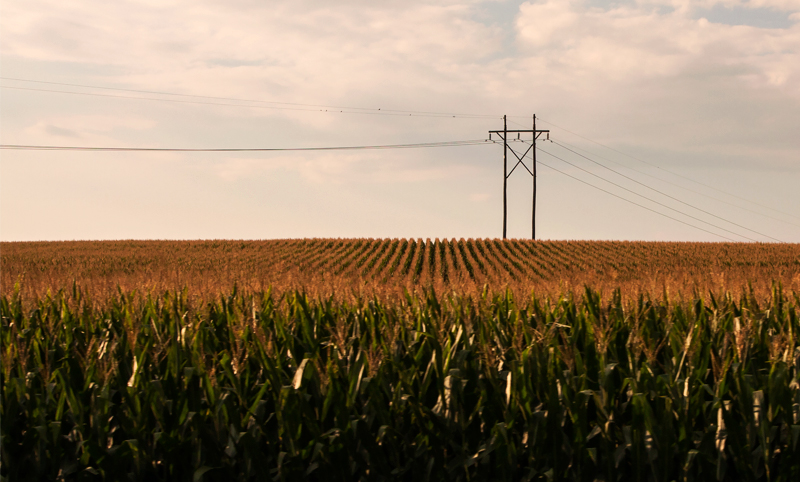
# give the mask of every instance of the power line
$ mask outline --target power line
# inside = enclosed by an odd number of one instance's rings
[[[596,174],[568,161],[552,154],[545,150],[541,149],[542,152],[554,158],[572,166],[595,177],[642,198],[685,216],[701,222],[705,224],[754,242],[757,242],[757,240],[716,225],[671,207],[665,204],[638,193]]]
[[[369,115],[381,115],[403,117],[407,116],[422,117],[434,117],[438,118],[449,117],[456,117],[456,115],[420,114],[416,114],[412,113],[406,114],[388,112],[374,112],[342,109],[338,110],[330,109],[321,109],[297,107],[288,107],[238,104],[218,102],[196,101],[172,99],[106,94],[68,91],[7,86],[0,86],[0,88],[29,91],[67,94],[99,97],[154,101],[187,104],[193,104],[255,108],[275,110],[284,110],[314,112],[324,112],[354,114]]]
[[[7,77],[0,77],[3,80],[96,89],[127,92],[218,100],[267,104],[273,104],[259,106],[213,102],[189,101],[180,101],[173,99],[161,99],[149,97],[140,97],[46,89],[41,89],[11,86],[0,86],[0,88],[31,91],[120,98],[174,102],[247,107],[256,107],[280,110],[295,110],[315,112],[337,110],[341,113],[354,113],[378,115],[463,118],[474,118],[478,119],[502,117],[486,114],[450,113],[440,112],[388,109],[301,103],[269,101],[253,99],[175,93],[169,92],[119,88],[81,84],[66,83]]]
[[[625,198],[591,183],[566,173],[541,161],[537,161],[537,163],[596,189],[629,203],[660,215],[667,218],[729,241],[735,242],[735,240],[726,236],[716,233],[653,209]],[[714,227],[749,240],[756,241],[739,234],[716,226],[712,224],[677,210],[627,189],[615,183],[583,169],[546,151],[541,151],[553,157],[609,183],[650,201]],[[513,140],[530,145],[530,143],[524,140]],[[497,141],[490,142],[497,144]]]
[[[539,164],[582,183],[606,193],[617,198],[670,219],[691,227],[730,241],[735,242],[735,240],[694,225],[679,219],[660,212],[620,196],[581,179],[566,173],[543,162],[538,161]]]
[[[297,151],[319,151],[397,149],[471,146],[480,145],[490,145],[489,140],[474,140],[452,141],[408,144],[370,145],[354,146],[295,147],[291,148],[161,148],[139,147],[109,147],[75,146],[24,145],[12,144],[0,144],[0,149],[5,150],[66,151],[85,151],[116,152],[123,151],[146,152],[274,152]]]
[[[589,151],[581,148],[569,143],[561,141],[567,146],[580,151],[591,154],[598,158],[616,165],[626,168],[643,175],[678,188],[713,200],[766,218],[796,227],[800,227],[800,225],[757,211],[730,202],[704,193],[700,191],[694,190],[660,177],[655,176],[643,171],[636,169]]]
[[[733,225],[751,232],[778,242],[784,242],[778,239],[751,229],[739,224],[719,216],[670,195],[619,172],[565,146],[556,141],[551,141],[566,150],[608,170],[633,182],[675,201]]]
[[[130,89],[9,77],[0,77],[3,80],[137,93],[176,96],[201,99],[223,100],[267,104],[272,105],[255,105],[131,96],[9,86],[0,86],[9,89],[79,95],[181,103],[262,108],[277,110],[290,110],[314,112],[331,112],[335,109],[342,113],[375,115],[478,118],[494,118],[498,116],[485,114],[469,114],[353,107],[269,101],[250,99],[175,93],[171,92]],[[109,147],[6,145],[0,145],[0,149],[33,150],[130,151],[219,152],[249,152],[377,149],[389,149],[460,146],[484,144],[485,140],[437,143],[301,148],[236,148],[210,149]],[[621,176],[669,198],[709,215],[746,230],[776,241],[780,240],[738,224],[690,204],[636,180],[610,168],[561,144],[555,143],[563,148]],[[572,134],[643,163],[717,191],[789,216],[796,217],[792,215],[731,194],[660,167],[585,137],[548,121],[543,121]],[[722,230],[753,241],[753,239],[704,221],[634,192],[577,166],[547,152],[543,151],[547,154],[627,191],[674,211]]]
[[[544,122],[567,132],[588,141],[637,161],[692,182],[743,201],[759,206],[766,209],[792,217],[796,219],[800,219],[800,217],[779,210],[742,197],[717,188],[713,186],[704,183],[661,167],[601,143],[589,138],[583,136],[546,120],[541,120]]]
[[[784,242],[776,238],[751,229],[721,217],[703,209],[681,200],[628,176],[598,162],[584,155],[572,150],[556,141],[552,140],[550,141],[569,151],[614,173],[632,181],[646,188],[704,213],[741,228],[777,242]],[[549,152],[543,150],[541,151],[576,168],[626,191],[678,213],[706,224],[713,227],[755,242],[756,240],[716,225],[681,211],[624,187],[576,165]],[[514,124],[521,125],[519,123],[512,121]],[[526,140],[522,142],[529,144]]]

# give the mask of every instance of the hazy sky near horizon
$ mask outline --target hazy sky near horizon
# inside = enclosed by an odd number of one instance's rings
[[[484,1],[325,1],[30,0],[0,2],[0,140],[3,144],[207,148],[347,146],[485,139],[489,130],[502,129],[502,114],[509,114],[509,128],[530,128],[533,112],[556,141],[588,156],[594,163],[553,143],[539,144],[537,235],[542,239],[704,240],[800,240],[800,0]],[[422,149],[256,153],[0,151],[0,240],[364,237],[499,237],[502,232],[502,146],[487,145]],[[509,178],[509,237],[530,237],[531,178],[521,167]],[[480,114],[487,117],[445,117],[392,114],[391,110]],[[306,105],[344,106],[345,113]],[[184,96],[103,89],[99,87],[170,93]],[[30,80],[96,87],[35,83]],[[243,102],[232,98],[284,103]]]

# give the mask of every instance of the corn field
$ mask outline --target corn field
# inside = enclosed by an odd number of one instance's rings
[[[665,294],[625,301],[618,290],[604,299],[597,291],[568,292],[556,298],[518,297],[508,290],[475,295],[437,295],[429,289],[388,302],[376,296],[359,299],[313,298],[299,291],[285,293],[233,291],[194,305],[186,290],[146,294],[122,290],[101,300],[77,285],[30,300],[17,287],[0,298],[2,369],[2,480],[192,480],[197,481],[324,480],[449,480],[702,481],[711,480],[800,481],[800,296],[775,285],[765,300],[751,294],[671,299]],[[432,243],[434,255],[422,256],[412,242],[342,243],[337,256],[323,253],[332,267],[357,264],[378,274],[406,268],[422,274],[442,250],[451,252],[448,277],[458,272],[455,252],[473,261],[472,271],[489,270],[488,259],[500,259],[495,243]]]
[[[248,291],[272,290],[277,294],[301,290],[314,297],[336,296],[339,300],[354,297],[402,298],[405,293],[433,289],[439,293],[480,294],[486,286],[495,291],[511,290],[518,296],[527,297],[533,289],[539,295],[556,296],[589,285],[609,296],[618,287],[624,299],[636,299],[640,293],[699,294],[730,291],[737,296],[754,291],[762,300],[770,295],[772,282],[780,282],[785,288],[800,291],[800,244],[627,242],[486,240],[358,239],[302,239],[262,241],[125,241],[25,243],[0,243],[0,258],[3,268],[0,278],[1,293],[10,296],[16,283],[21,283],[23,297],[32,300],[71,285],[75,281],[100,300],[115,294],[118,289],[160,292],[188,288],[191,297],[213,299],[235,286]]]

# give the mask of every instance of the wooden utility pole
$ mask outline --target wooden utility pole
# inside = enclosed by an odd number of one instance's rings
[[[549,130],[536,130],[536,115],[533,116],[533,130],[508,130],[507,125],[507,116],[504,115],[504,127],[502,131],[489,131],[490,139],[492,134],[496,134],[502,138],[504,149],[504,170],[503,193],[503,239],[507,239],[507,180],[517,167],[521,164],[529,173],[533,179],[532,223],[532,239],[536,239],[535,225],[536,207],[536,141],[542,133],[546,133],[549,140]],[[523,142],[520,138],[521,133],[532,133],[532,142],[523,154],[519,155],[509,144],[508,134],[514,133],[518,134],[517,140]],[[507,154],[509,150],[519,160],[509,172],[507,168]],[[529,169],[523,160],[527,154],[532,151],[532,169]]]
[[[507,154],[508,146],[505,140],[507,137],[507,117],[508,116],[504,115],[504,132],[503,136],[504,142],[504,171],[503,194],[503,239],[507,239],[507,181],[508,177],[507,168]]]
[[[536,142],[537,138],[536,131],[536,116],[534,113],[533,118],[533,126],[532,159],[532,182],[533,186],[532,205],[532,239],[536,240],[536,204],[537,192],[536,149]]]

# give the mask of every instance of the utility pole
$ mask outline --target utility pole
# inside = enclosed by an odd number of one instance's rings
[[[507,168],[507,153],[508,147],[505,141],[507,137],[507,117],[508,116],[504,115],[504,132],[503,136],[504,142],[504,170],[503,193],[503,239],[507,239],[507,181],[508,177]]]
[[[532,239],[536,239],[535,225],[536,207],[536,141],[542,133],[546,133],[549,140],[549,130],[536,130],[536,115],[533,116],[533,130],[509,130],[507,127],[507,116],[503,115],[504,127],[502,131],[489,131],[490,139],[492,134],[496,134],[503,139],[504,153],[504,170],[503,193],[503,239],[507,239],[507,180],[518,166],[522,165],[525,169],[533,177],[532,225]],[[532,133],[532,142],[522,155],[519,155],[509,144],[508,134],[517,133],[517,140],[522,141],[520,137],[522,133]],[[519,160],[509,173],[507,167],[508,152],[509,150]],[[532,167],[530,170],[522,160],[527,156],[528,152],[532,152]]]
[[[533,159],[532,166],[532,182],[533,186],[532,203],[532,239],[536,240],[536,209],[537,187],[536,142],[538,136],[536,134],[536,116],[534,113],[533,118],[533,126],[532,159]]]

